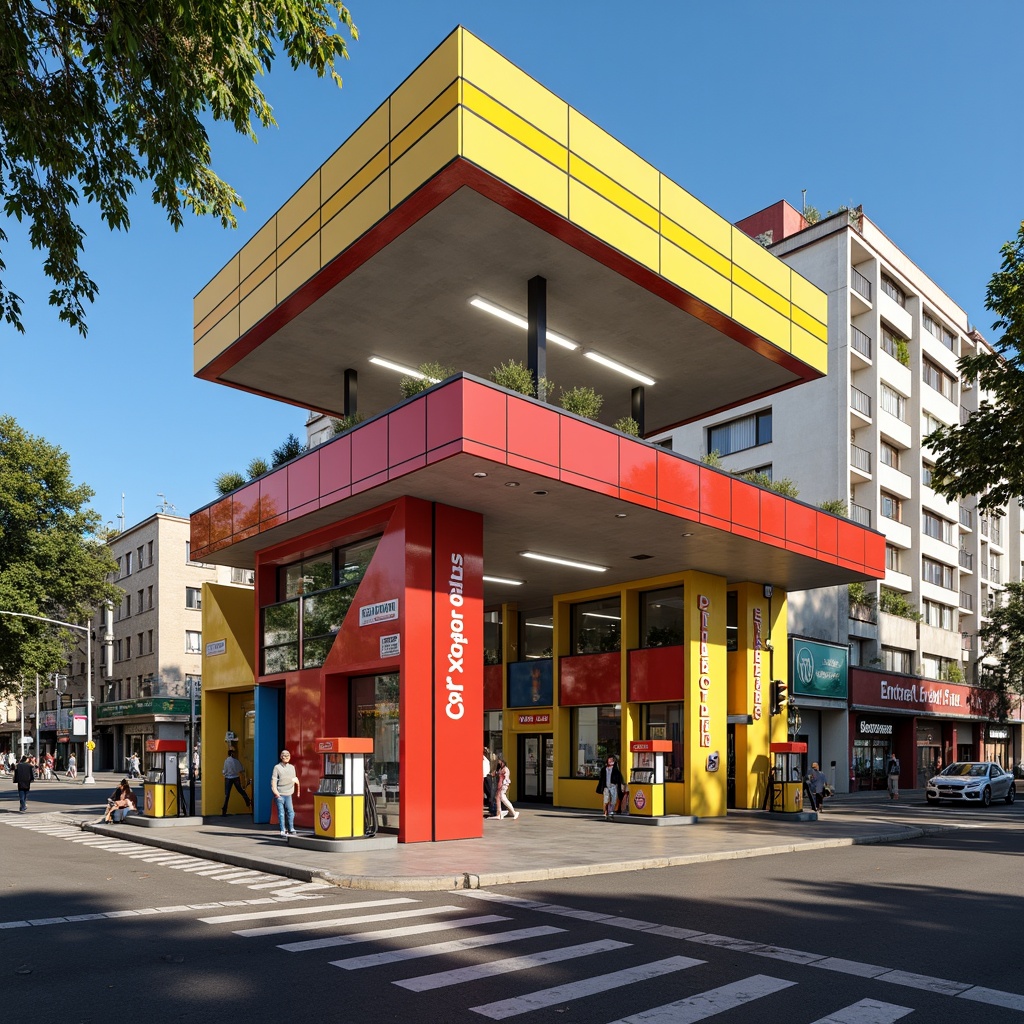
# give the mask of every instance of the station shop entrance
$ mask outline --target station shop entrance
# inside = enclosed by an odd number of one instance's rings
[[[554,767],[553,763],[554,739],[552,733],[530,733],[517,735],[517,783],[516,792],[518,801],[532,803],[553,804],[553,794]]]

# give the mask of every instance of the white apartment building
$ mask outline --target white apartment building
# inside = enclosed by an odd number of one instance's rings
[[[988,718],[983,692],[970,684],[977,680],[977,632],[1008,581],[1021,579],[1021,514],[1016,502],[1002,518],[978,516],[974,499],[951,503],[931,489],[934,456],[923,440],[939,424],[956,424],[979,405],[978,387],[958,378],[957,359],[987,345],[961,308],[860,211],[845,210],[810,226],[796,210],[782,201],[737,224],[829,295],[829,364],[827,378],[679,427],[657,439],[689,454],[720,453],[722,466],[735,472],[759,471],[795,482],[801,499],[815,505],[838,499],[847,505],[849,517],[886,535],[887,571],[884,584],[865,584],[867,603],[852,603],[846,587],[790,595],[790,693],[802,720],[794,735],[808,742],[808,759],[833,767],[837,788],[883,786],[883,764],[891,751],[901,758],[904,787],[922,787],[939,760],[994,759],[1009,767],[1021,758],[1021,721],[997,722]],[[811,662],[829,652],[833,644],[837,666],[848,648],[848,688],[844,696],[808,682]]]
[[[105,643],[104,611],[96,612],[92,647],[94,770],[123,771],[132,751],[143,757],[145,741],[151,738],[186,739],[191,719],[191,695],[194,687],[198,722],[201,694],[202,631],[201,592],[204,581],[252,586],[252,571],[191,561],[190,552],[190,520],[159,512],[113,536],[107,541],[119,568],[115,581],[123,593],[111,616],[111,642]],[[80,766],[84,764],[82,736],[73,736],[69,721],[58,713],[54,735],[40,738],[42,749],[56,749],[62,763],[69,749],[74,749]],[[73,655],[69,673],[75,715],[84,714],[86,686],[85,643]]]

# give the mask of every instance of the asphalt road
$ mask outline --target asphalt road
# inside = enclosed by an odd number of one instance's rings
[[[960,830],[906,843],[847,848],[457,893],[367,893],[303,884],[64,829],[39,831],[45,821],[2,815],[0,826],[3,872],[0,906],[0,999],[7,1019],[74,1022],[126,1016],[133,1023],[151,1021],[487,1021],[675,1024],[712,1018],[722,1023],[875,1024],[898,1020],[977,1022],[1024,1020],[1024,979],[1016,970],[1021,912],[1020,852],[1024,838],[1024,807],[919,811],[963,825]]]

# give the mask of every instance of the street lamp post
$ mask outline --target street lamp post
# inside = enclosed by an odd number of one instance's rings
[[[84,626],[41,616],[4,610],[0,610],[0,615],[24,618],[50,623],[85,634],[86,640],[87,700],[87,741],[86,745],[84,786],[96,784],[93,775],[93,751],[94,745],[92,733],[92,705],[93,701],[92,684],[91,641],[92,630],[91,625]]]

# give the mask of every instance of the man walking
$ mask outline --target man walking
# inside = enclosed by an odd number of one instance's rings
[[[247,809],[251,807],[251,802],[241,783],[240,778],[244,770],[242,763],[237,759],[235,750],[230,748],[222,770],[224,778],[224,801],[221,816],[226,816],[228,812],[228,804],[232,789],[236,789],[242,795]]]
[[[900,763],[895,754],[892,754],[888,762],[887,773],[888,792],[891,800],[899,800],[899,787]]]
[[[812,762],[811,769],[807,777],[807,788],[811,798],[812,810],[820,813],[823,809],[823,801],[826,782],[826,776],[820,769],[818,762]]]
[[[27,799],[33,778],[34,772],[28,756],[24,754],[15,768],[13,779],[18,788],[20,805],[19,811],[24,813],[27,809]]]

